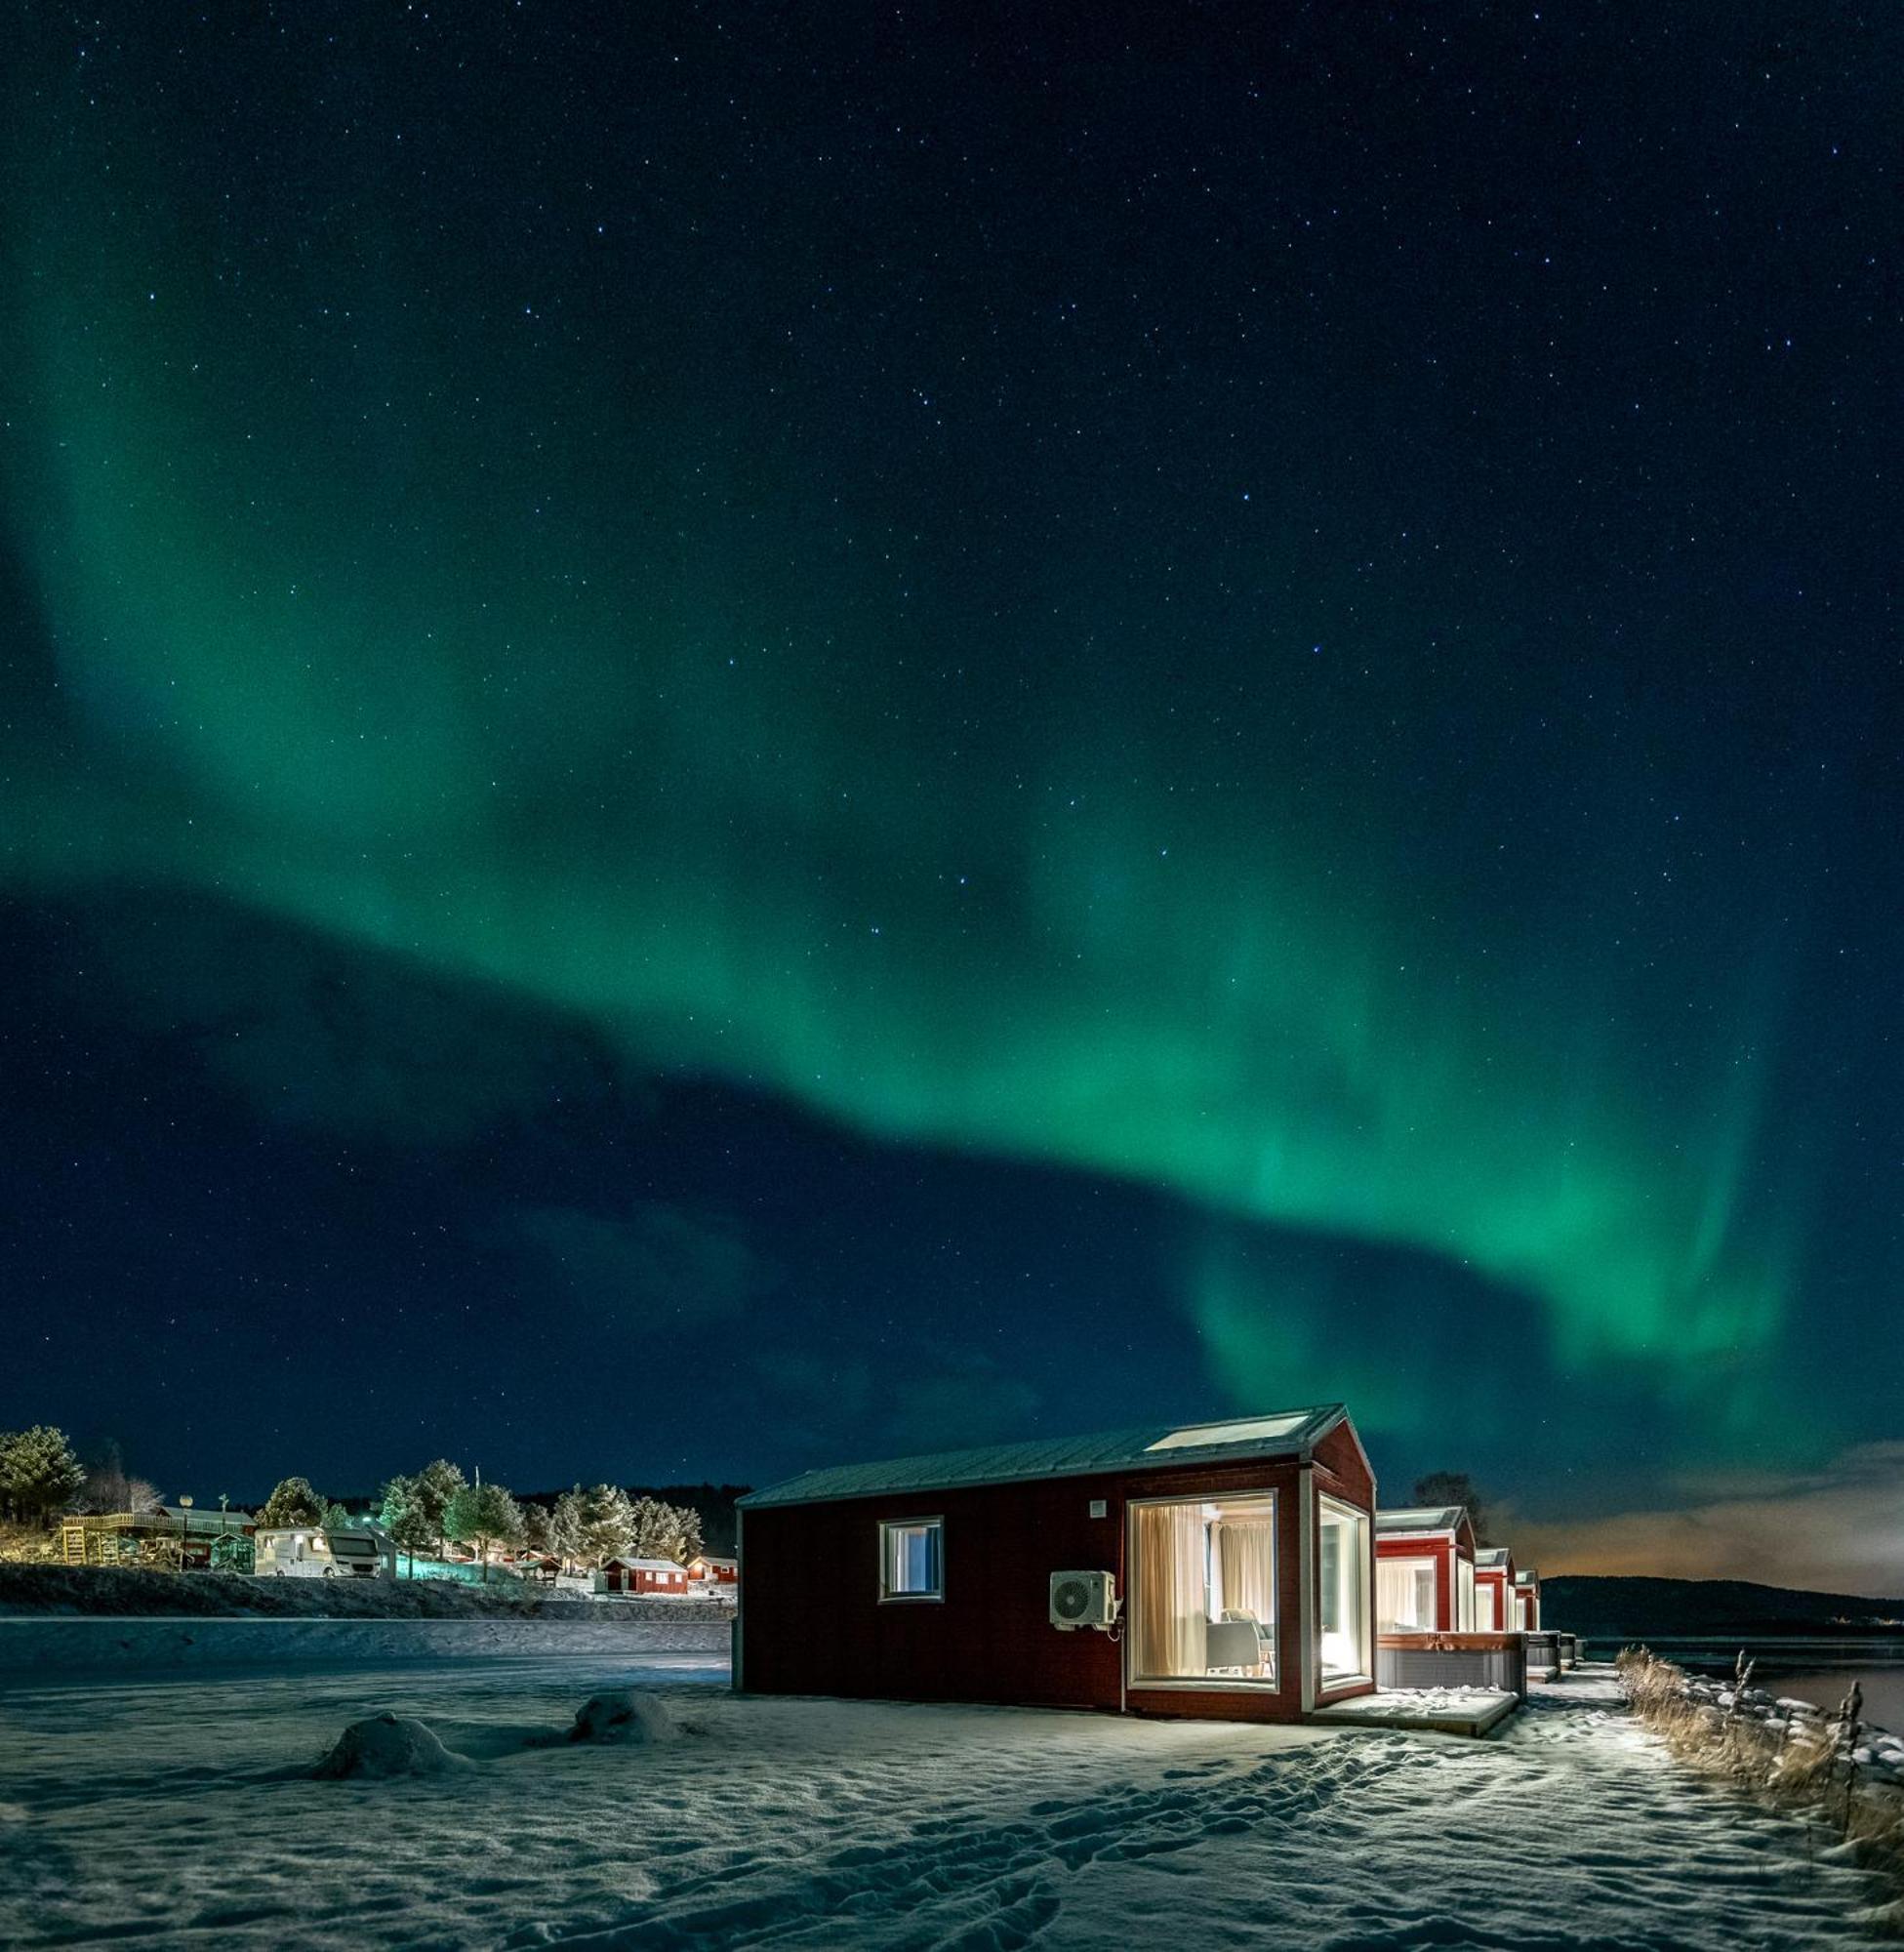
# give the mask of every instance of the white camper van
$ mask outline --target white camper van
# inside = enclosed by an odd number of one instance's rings
[[[261,1529],[255,1533],[256,1573],[261,1576],[328,1577],[395,1576],[394,1550],[383,1533],[370,1529],[337,1529],[298,1526]]]

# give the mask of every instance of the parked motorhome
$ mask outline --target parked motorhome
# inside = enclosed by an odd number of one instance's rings
[[[308,1526],[260,1528],[254,1535],[255,1572],[260,1576],[321,1577],[395,1577],[395,1549],[385,1534],[374,1528],[330,1529]]]
[[[1473,1632],[1476,1627],[1476,1543],[1472,1521],[1464,1506],[1385,1510],[1376,1515],[1377,1631],[1381,1634],[1442,1631]]]
[[[1033,1442],[820,1470],[743,1498],[735,1685],[744,1691],[1048,1705],[1158,1715],[1283,1722],[1373,1689],[1374,1477],[1346,1408],[1333,1404],[1226,1422]]]

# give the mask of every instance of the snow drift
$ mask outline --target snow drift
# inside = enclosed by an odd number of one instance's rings
[[[467,1759],[447,1749],[426,1722],[387,1712],[347,1725],[338,1741],[310,1772],[313,1779],[386,1778],[441,1775],[469,1766]]]

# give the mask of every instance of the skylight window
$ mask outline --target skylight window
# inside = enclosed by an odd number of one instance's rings
[[[1149,1452],[1276,1440],[1291,1435],[1307,1421],[1307,1412],[1265,1418],[1190,1426],[1172,1432],[1148,1446]]]

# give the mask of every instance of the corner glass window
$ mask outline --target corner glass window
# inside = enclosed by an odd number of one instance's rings
[[[943,1520],[931,1519],[880,1523],[880,1601],[908,1600],[935,1601],[943,1599]]]
[[[1323,1683],[1365,1677],[1373,1673],[1368,1651],[1370,1598],[1368,1588],[1369,1520],[1367,1514],[1323,1496],[1319,1509],[1320,1664]]]

